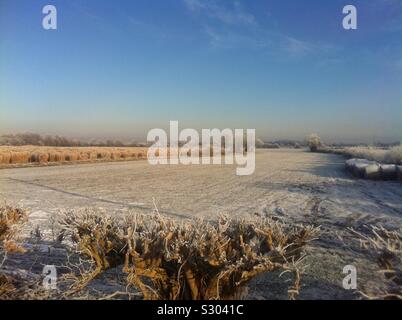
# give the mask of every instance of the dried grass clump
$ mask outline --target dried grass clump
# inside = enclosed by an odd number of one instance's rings
[[[370,229],[370,234],[367,236],[353,230],[353,232],[359,235],[363,247],[370,250],[370,252],[376,260],[381,272],[383,273],[388,285],[387,292],[378,294],[366,293],[362,293],[366,298],[375,299],[395,299],[402,300],[402,235],[401,231],[392,231],[388,230],[383,227],[371,226]]]
[[[7,253],[24,253],[25,249],[19,245],[16,241],[17,235],[20,228],[23,223],[27,221],[27,215],[25,211],[21,209],[8,206],[1,206],[0,209],[0,268],[7,257]]]
[[[25,211],[21,209],[8,206],[0,206],[0,241],[2,242],[7,241],[14,237],[16,233],[17,229],[21,224],[27,220],[27,216]]]
[[[0,274],[0,300],[12,300],[14,297],[14,293],[16,289],[13,284],[12,281],[12,279],[3,274]]]
[[[51,291],[46,290],[41,286],[41,282],[37,280],[27,279],[21,277],[15,276],[8,276],[0,273],[0,300],[45,300],[50,298]]]
[[[70,234],[79,251],[95,262],[96,267],[90,278],[111,267],[125,263],[123,270],[128,274],[127,278],[128,284],[133,285],[140,289],[145,299],[237,299],[245,296],[248,282],[260,273],[278,270],[295,273],[295,283],[289,290],[290,297],[294,297],[298,292],[300,281],[300,268],[303,256],[303,247],[316,235],[317,229],[310,227],[291,228],[267,219],[251,222],[221,218],[218,223],[192,222],[178,222],[155,214],[151,216],[143,215],[128,216],[121,225],[113,218],[89,213],[67,215],[63,220],[62,225],[66,234]]]
[[[27,219],[26,211],[8,206],[0,206],[0,300],[11,299],[15,298],[17,290],[13,283],[13,278],[7,276],[1,272],[2,267],[7,258],[7,254],[20,253],[25,253],[25,249],[16,242],[15,239],[18,231],[21,226]]]

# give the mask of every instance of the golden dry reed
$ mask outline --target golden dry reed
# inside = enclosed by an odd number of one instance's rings
[[[0,146],[0,166],[16,165],[20,166],[32,164],[43,164],[77,162],[111,161],[126,160],[133,160],[146,159],[147,152],[147,148],[143,147],[55,147],[33,146]]]

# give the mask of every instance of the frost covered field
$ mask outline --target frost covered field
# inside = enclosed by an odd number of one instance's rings
[[[320,238],[308,245],[307,268],[303,277],[299,298],[316,299],[336,298],[351,299],[359,297],[355,290],[345,290],[342,286],[342,281],[345,276],[342,272],[344,265],[356,265],[358,278],[357,289],[367,292],[381,288],[384,284],[384,278],[378,271],[376,261],[361,248],[359,239],[349,228],[365,233],[365,225],[380,225],[393,229],[402,226],[402,190],[400,182],[371,181],[355,179],[344,170],[344,157],[332,154],[313,153],[294,149],[257,150],[255,174],[248,176],[236,176],[232,166],[224,165],[191,166],[179,165],[150,166],[146,161],[79,164],[72,166],[16,168],[0,170],[0,198],[8,204],[29,209],[29,230],[40,229],[44,240],[51,235],[51,223],[61,210],[89,207],[118,216],[128,211],[150,213],[156,206],[159,212],[176,219],[202,217],[208,220],[215,220],[220,214],[247,219],[257,216],[270,216],[287,223],[300,223],[321,226]],[[248,298],[259,299],[286,298],[286,293],[276,275],[270,274],[260,276],[253,280]]]

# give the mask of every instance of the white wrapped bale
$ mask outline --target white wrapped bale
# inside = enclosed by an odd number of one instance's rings
[[[376,162],[365,160],[367,159],[356,159],[353,166],[353,173],[356,177],[363,178],[365,177],[366,168],[370,165],[372,165],[376,164]]]
[[[387,180],[393,180],[397,178],[397,167],[396,165],[382,164],[380,165],[381,175],[382,179]]]
[[[350,171],[352,171],[357,159],[350,159],[346,161],[345,164],[345,168]]]
[[[381,172],[380,165],[376,163],[372,164],[371,164],[365,167],[364,178],[367,179],[373,180],[377,180],[381,178]]]
[[[350,159],[345,162],[345,166],[347,170],[351,172],[353,174],[355,174],[355,167],[361,163],[362,162],[367,161],[363,159],[359,159],[353,158],[354,159]]]
[[[367,163],[363,162],[356,162],[354,166],[353,167],[353,173],[356,177],[363,178],[365,173],[365,169],[368,165]]]

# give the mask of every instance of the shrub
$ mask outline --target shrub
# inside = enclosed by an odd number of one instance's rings
[[[259,273],[277,270],[291,270],[292,266],[286,261],[298,260],[301,256],[301,249],[311,238],[311,230],[298,230],[285,235],[279,225],[265,222],[251,223],[221,219],[218,224],[192,224],[188,223],[178,224],[171,220],[156,216],[153,221],[148,221],[144,216],[140,220],[136,220],[137,233],[132,227],[128,233],[128,250],[126,258],[125,270],[128,274],[128,281],[140,288],[146,299],[167,299],[171,300],[180,299],[206,300],[211,299],[238,299],[244,297],[247,283]],[[152,289],[149,288],[144,279],[152,281]]]
[[[159,215],[132,215],[127,217],[122,225],[113,218],[92,213],[66,215],[62,223],[65,234],[69,234],[77,246],[78,250],[95,262],[96,267],[89,279],[106,269],[121,264],[124,260],[124,271],[128,274],[127,281],[141,290],[145,299],[236,299],[244,297],[247,283],[258,274],[276,270],[291,271],[295,273],[295,284],[288,290],[291,297],[298,293],[300,277],[299,267],[303,256],[303,249],[316,233],[317,229],[310,227],[291,228],[267,219],[248,223],[244,221],[221,218],[217,223],[187,222],[179,223]]]
[[[318,134],[312,133],[308,138],[308,144],[311,152],[316,152],[322,145],[322,143],[320,137],[319,138]]]
[[[68,212],[61,220],[60,225],[62,229],[61,237],[70,236],[73,242],[77,244],[76,250],[81,254],[85,255],[95,262],[96,268],[90,273],[86,275],[82,282],[75,285],[77,288],[82,287],[103,271],[123,263],[124,259],[123,250],[125,243],[120,230],[117,224],[111,217],[99,215],[92,213]]]
[[[392,149],[386,152],[385,157],[385,162],[400,165],[402,165],[402,145],[394,147]]]
[[[394,147],[389,150],[379,148],[369,147],[351,147],[339,149],[333,149],[331,148],[325,149],[325,151],[334,153],[344,155],[351,158],[365,159],[373,161],[376,161],[380,163],[402,165],[402,145]]]

